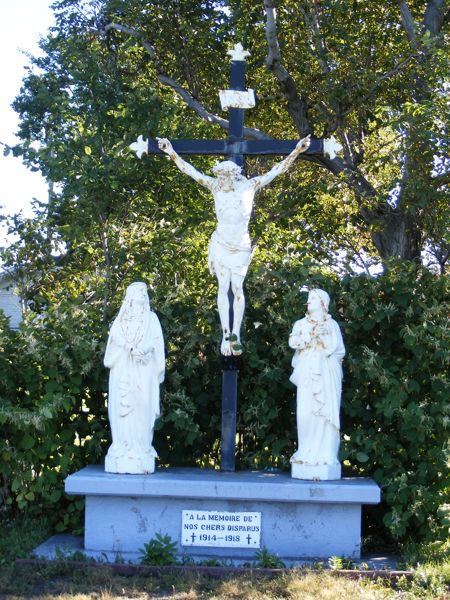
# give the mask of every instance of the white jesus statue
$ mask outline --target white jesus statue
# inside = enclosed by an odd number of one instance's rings
[[[180,171],[193,178],[196,182],[210,190],[214,197],[217,226],[210,240],[208,256],[209,271],[218,279],[218,291],[217,302],[222,331],[221,353],[226,356],[242,353],[240,337],[240,331],[245,308],[245,300],[243,290],[243,284],[251,259],[251,242],[248,228],[256,193],[290,168],[298,155],[308,149],[310,142],[309,137],[299,141],[295,149],[282,161],[278,163],[266,174],[248,179],[242,175],[241,167],[231,161],[224,161],[217,164],[212,170],[216,177],[207,176],[182,159],[174,150],[169,140],[158,137],[158,146],[176,164]],[[233,293],[233,322],[229,323],[230,308],[228,294],[230,287]]]

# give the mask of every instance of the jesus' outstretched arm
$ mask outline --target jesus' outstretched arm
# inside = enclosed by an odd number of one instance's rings
[[[252,181],[256,184],[256,188],[260,189],[272,182],[275,178],[288,170],[292,165],[298,155],[304,152],[309,148],[310,142],[310,135],[298,142],[294,150],[282,161],[278,163],[269,171],[266,174],[252,178]]]
[[[211,188],[211,184],[214,180],[213,178],[208,176],[197,170],[189,163],[184,160],[177,154],[169,140],[165,138],[157,138],[159,148],[172,160],[173,160],[181,172],[189,176],[200,184],[209,189]]]

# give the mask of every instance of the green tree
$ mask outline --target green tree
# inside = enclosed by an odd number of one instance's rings
[[[54,4],[57,24],[50,37],[42,42],[45,58],[33,62],[39,71],[31,72],[15,105],[20,115],[23,157],[54,181],[63,183],[67,197],[78,198],[76,210],[85,210],[88,223],[100,223],[97,238],[102,238],[104,261],[111,263],[105,206],[119,201],[120,189],[133,198],[156,190],[158,159],[144,160],[140,172],[132,161],[115,161],[137,133],[178,137],[220,137],[229,124],[219,113],[217,89],[227,87],[228,73],[226,50],[239,39],[253,52],[249,60],[249,85],[258,91],[257,109],[248,112],[247,137],[259,139],[335,134],[344,146],[343,156],[336,159],[300,157],[301,165],[259,199],[255,224],[255,240],[264,245],[267,226],[280,241],[280,252],[313,251],[329,264],[342,256],[365,267],[364,257],[386,260],[393,257],[419,262],[424,251],[428,261],[444,273],[448,258],[448,102],[449,59],[445,51],[447,12],[445,1],[370,3],[351,1],[279,3],[276,14],[274,2],[181,2],[173,0],[151,3],[141,0],[63,0]],[[102,180],[109,191],[77,189],[85,184],[85,176],[97,184]],[[307,234],[290,240],[272,230],[280,222],[277,232],[309,230]],[[250,160],[246,168],[251,175],[267,167],[262,160]],[[176,174],[166,195],[177,198],[180,175]],[[29,142],[38,140],[43,145],[37,152]],[[207,168],[209,161],[197,158],[197,165]],[[91,220],[91,203],[97,206],[97,215]],[[65,168],[72,155],[74,159],[71,171]]]
[[[228,122],[217,115],[216,95],[211,93],[211,81],[223,82],[224,70],[217,63],[231,39],[243,41],[253,54],[250,62],[251,78],[260,98],[259,107],[253,112],[252,127],[246,131],[248,137],[262,139],[281,134],[295,136],[336,134],[344,146],[343,156],[334,159],[301,157],[326,170],[327,187],[333,191],[336,201],[348,207],[348,218],[369,236],[381,259],[397,258],[419,262],[422,251],[428,248],[442,271],[448,256],[448,235],[444,242],[445,224],[437,215],[448,214],[448,139],[448,104],[446,100],[450,70],[444,43],[448,37],[448,8],[444,0],[431,0],[426,3],[401,0],[379,4],[350,0],[329,2],[254,0],[250,2],[214,3],[212,16],[208,2],[187,3],[171,1],[153,4],[145,2],[105,2],[102,34],[120,33],[124,42],[131,36],[139,40],[147,53],[150,68],[161,85],[171,88],[203,119],[227,129]],[[220,27],[205,31],[205,23],[211,18]],[[297,193],[290,208],[299,204]],[[210,70],[206,77],[205,62]]]
[[[142,73],[142,62],[134,47],[120,47],[111,39],[103,39],[96,35],[101,3],[60,2],[55,5],[57,25],[47,39],[41,41],[44,57],[32,59],[32,68],[14,105],[21,118],[19,134],[23,141],[13,152],[21,155],[30,168],[39,168],[53,186],[50,202],[38,209],[34,227],[50,249],[63,253],[58,273],[49,275],[54,284],[45,288],[49,300],[60,294],[83,298],[90,303],[101,305],[101,320],[106,322],[121,300],[116,298],[130,282],[141,276],[156,284],[163,296],[174,283],[182,284],[190,272],[206,273],[206,264],[198,271],[195,259],[207,243],[208,227],[213,227],[210,207],[193,192],[194,186],[174,178],[167,163],[161,159],[140,164],[128,148],[130,141],[141,130],[149,127],[156,133],[160,128],[181,126],[182,114],[173,98],[162,98],[150,73]],[[15,256],[11,247],[3,257],[7,264],[14,265]],[[13,223],[10,231],[20,234],[23,229]],[[199,136],[204,125],[196,127]],[[41,294],[40,301],[45,303],[47,299]]]

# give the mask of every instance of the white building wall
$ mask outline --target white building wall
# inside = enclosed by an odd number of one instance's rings
[[[19,325],[22,320],[22,308],[20,299],[16,292],[13,283],[8,279],[0,278],[0,309],[4,312],[6,316],[10,317],[10,327],[13,329],[18,329]]]

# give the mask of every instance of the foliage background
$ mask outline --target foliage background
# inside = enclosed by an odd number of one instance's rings
[[[384,504],[371,510],[367,533],[376,531],[381,522],[392,537],[402,540],[445,540],[448,527],[448,380],[446,376],[448,291],[445,280],[425,270],[395,268],[375,279],[365,275],[340,278],[323,274],[303,265],[289,265],[278,270],[253,269],[247,284],[249,304],[245,321],[245,358],[240,376],[237,468],[287,468],[295,443],[295,391],[288,381],[291,353],[287,346],[290,325],[304,312],[306,296],[298,292],[299,282],[328,289],[334,301],[331,310],[342,326],[347,350],[342,408],[342,457],[345,475],[372,476],[382,488]],[[101,306],[89,307],[73,298],[49,309],[43,316],[30,313],[19,332],[10,331],[4,324],[1,340],[0,421],[3,429],[0,470],[3,503],[15,509],[32,511],[52,510],[58,530],[79,528],[82,500],[62,494],[64,477],[88,464],[101,462],[109,442],[106,403],[107,374],[101,366],[107,330],[100,326]],[[162,465],[194,465],[217,468],[220,463],[220,365],[218,357],[218,318],[213,309],[213,294],[208,301],[174,290],[172,298],[152,297],[165,332],[168,354],[167,375],[162,398],[163,412],[154,437]]]
[[[34,59],[14,106],[20,115],[20,144],[10,150],[49,179],[49,200],[45,205],[36,204],[35,219],[14,215],[8,221],[14,240],[1,255],[24,301],[25,315],[20,331],[10,331],[6,319],[0,316],[0,499],[3,512],[49,513],[57,531],[80,530],[83,501],[63,494],[63,478],[87,464],[101,462],[109,442],[106,404],[107,374],[101,365],[109,325],[130,282],[143,279],[151,286],[151,302],[162,323],[167,345],[167,374],[155,439],[161,465],[219,467],[220,403],[219,321],[215,306],[215,283],[207,273],[206,248],[214,226],[211,199],[161,157],[136,158],[127,147],[138,135],[203,138],[224,137],[219,127],[199,119],[160,78],[167,73],[186,87],[192,96],[218,110],[217,89],[227,87],[226,49],[237,37],[252,47],[248,85],[258,90],[259,101],[247,124],[264,125],[271,136],[287,138],[301,133],[274,78],[266,76],[263,7],[259,2],[230,3],[231,13],[219,2],[141,2],[61,0],[55,3],[56,27],[42,43],[44,56]],[[239,468],[288,468],[295,441],[295,390],[288,381],[291,355],[286,343],[292,323],[304,314],[306,296],[298,291],[301,286],[322,286],[332,297],[331,312],[341,325],[347,350],[342,411],[342,458],[346,475],[373,476],[383,490],[383,504],[366,511],[365,534],[401,541],[445,540],[449,526],[447,328],[449,283],[446,278],[448,191],[434,180],[446,166],[445,105],[443,95],[449,71],[440,33],[415,62],[410,56],[410,41],[395,24],[400,18],[394,2],[377,5],[342,2],[324,3],[328,58],[336,63],[331,82],[320,70],[320,56],[309,50],[299,12],[285,1],[279,9],[282,47],[302,46],[305,54],[286,53],[286,63],[304,89],[310,90],[310,123],[319,134],[333,131],[352,143],[346,149],[346,168],[336,173],[304,161],[258,197],[250,229],[256,250],[246,285],[247,305],[244,327],[245,358],[240,376],[237,461]],[[429,256],[428,268],[393,252],[379,252],[379,235],[397,244],[404,222],[411,222],[408,253],[420,239],[419,251]],[[157,59],[149,62],[144,49],[133,38],[105,28],[112,20],[133,25],[158,51]],[[250,159],[245,167],[249,176],[267,170],[273,159]],[[426,70],[429,89],[426,95],[406,96]],[[349,173],[360,182],[365,177],[372,191],[364,196],[348,183]],[[400,54],[405,66],[379,82],[379,74],[393,66]],[[409,3],[417,24],[424,15],[420,1]],[[338,106],[349,112],[335,129],[331,125]],[[200,156],[191,160],[201,170],[209,170],[212,160]],[[311,17],[314,3],[299,3]],[[430,167],[433,156],[439,158],[432,178]],[[383,273],[369,275],[374,264]],[[396,202],[400,188],[408,191]]]

